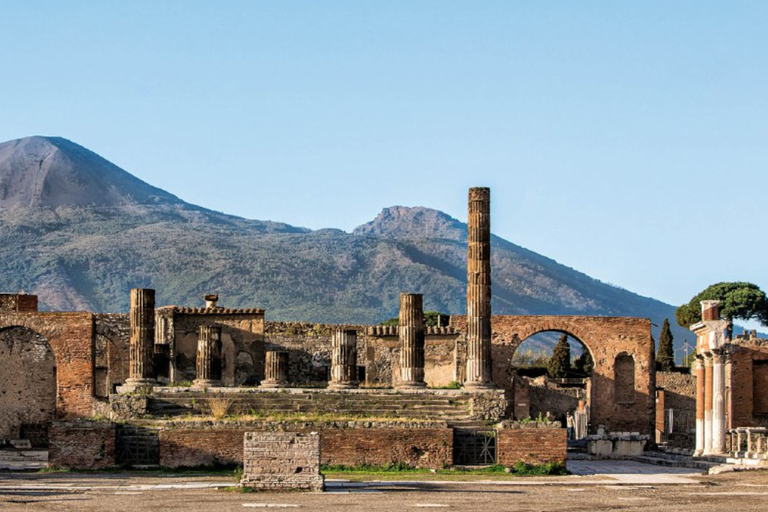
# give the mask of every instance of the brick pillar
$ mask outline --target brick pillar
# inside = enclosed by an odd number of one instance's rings
[[[356,330],[337,329],[334,333],[331,342],[332,349],[331,360],[331,380],[329,384],[329,389],[346,389],[358,387],[357,376],[357,353],[356,349],[357,343]]]
[[[697,356],[692,367],[692,372],[696,379],[696,432],[695,449],[694,456],[700,456],[704,453],[705,419],[704,405],[705,399],[705,378],[704,365],[701,356]]]
[[[490,188],[470,188],[468,204],[468,248],[467,271],[467,364],[465,387],[475,389],[493,389],[491,358],[491,267],[490,262],[491,242],[490,219]]]
[[[725,355],[719,350],[713,352],[712,379],[712,452],[716,454],[725,454],[725,438],[726,432],[725,419]]]
[[[704,356],[704,375],[705,379],[704,394],[704,455],[708,455],[712,453],[712,432],[713,378],[713,363],[711,354],[707,353]]]
[[[221,386],[222,347],[221,336],[221,326],[201,325],[199,328],[199,333],[196,358],[196,378],[193,384],[196,387],[214,387]]]
[[[288,387],[288,353],[283,351],[266,350],[265,373],[265,379],[261,382],[260,386],[266,388],[277,388]]]
[[[155,303],[155,291],[151,289],[132,289],[130,293],[130,313],[129,317],[130,327],[130,354],[129,377],[126,381],[126,386],[130,387],[145,386],[156,384],[154,373]]]
[[[425,340],[425,328],[423,312],[423,294],[401,293],[400,298],[399,327],[400,353],[400,364],[401,382],[397,387],[402,388],[422,388],[426,386],[424,379],[424,372],[425,358],[424,354]]]

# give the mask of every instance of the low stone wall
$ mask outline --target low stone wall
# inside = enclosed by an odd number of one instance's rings
[[[239,425],[222,423],[179,423],[166,425],[159,431],[160,465],[164,467],[186,467],[220,465],[238,465],[243,463],[242,444],[246,432],[294,432],[303,433],[318,432],[321,437],[323,464],[352,466],[361,464],[382,465],[401,463],[412,467],[429,468],[439,468],[452,464],[453,431],[440,422],[428,423],[362,422],[265,422]]]
[[[650,440],[650,436],[637,433],[627,432],[622,432],[610,433],[604,430],[601,425],[598,429],[598,434],[587,437],[587,450],[589,454],[595,458],[606,459],[623,459],[642,455],[643,451]]]
[[[49,459],[51,467],[78,469],[100,469],[115,466],[115,426],[110,422],[88,422],[53,422],[49,428]]]
[[[316,433],[303,434],[295,433],[249,432],[244,434],[243,452],[244,456],[244,470],[241,485],[254,489],[271,491],[280,490],[296,490],[323,491],[324,479],[320,472],[320,459],[321,447],[320,436]]]
[[[512,466],[518,462],[523,462],[534,465],[553,463],[565,464],[567,456],[567,434],[566,429],[560,427],[559,422],[544,422],[540,423],[524,422],[503,422],[497,432],[497,463],[506,466]]]

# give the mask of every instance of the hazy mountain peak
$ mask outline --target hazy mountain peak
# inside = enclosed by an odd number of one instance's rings
[[[440,211],[423,207],[392,206],[382,210],[375,219],[354,229],[353,234],[360,235],[372,235],[395,238],[435,238],[457,240],[465,240],[467,235],[466,230],[466,225],[454,218]]]
[[[112,207],[134,204],[180,204],[180,200],[171,194],[150,185],[135,177],[93,152],[75,143],[60,137],[34,136],[10,141],[0,144],[0,208],[19,206],[31,207],[89,206]]]

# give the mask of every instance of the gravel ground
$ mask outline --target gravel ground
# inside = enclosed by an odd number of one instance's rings
[[[379,488],[374,487],[345,489],[322,493],[246,493],[217,489],[147,489],[140,486],[226,484],[229,480],[219,477],[152,476],[148,477],[115,474],[55,475],[0,475],[0,511],[145,511],[213,512],[270,509],[300,509],[318,511],[400,512],[406,510],[437,509],[486,512],[503,511],[584,511],[609,510],[644,511],[666,510],[699,512],[732,510],[762,512],[768,509],[768,471],[751,471],[710,476],[698,476],[691,479],[695,483],[646,485],[608,484],[593,477],[572,477],[568,480],[524,479],[523,484],[470,482],[436,482],[384,484]],[[72,490],[73,485],[89,489]]]

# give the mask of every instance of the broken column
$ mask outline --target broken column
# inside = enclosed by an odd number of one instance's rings
[[[196,387],[214,387],[221,386],[222,351],[221,338],[221,327],[213,325],[200,325],[199,332],[196,360],[196,378],[193,384]]]
[[[469,189],[468,212],[468,249],[467,272],[467,365],[465,387],[473,389],[488,389],[493,388],[491,364],[491,273],[490,188],[477,187]]]
[[[705,392],[705,381],[704,366],[702,357],[697,355],[692,366],[692,372],[696,379],[696,426],[695,449],[694,456],[701,456],[704,452],[704,436],[705,414],[704,410]]]
[[[260,386],[266,388],[280,388],[288,386],[288,353],[284,351],[267,350],[265,360],[265,379],[261,382]]]
[[[155,291],[151,289],[140,289],[131,289],[130,296],[130,313],[129,317],[130,329],[130,354],[129,377],[126,381],[126,386],[130,388],[141,386],[150,386],[156,383],[154,376],[155,298]]]
[[[346,389],[358,387],[357,376],[357,353],[356,349],[357,343],[356,330],[337,329],[334,333],[331,342],[332,351],[331,356],[331,380],[329,383],[329,389]]]
[[[401,381],[397,388],[422,388],[426,386],[424,381],[425,349],[425,326],[423,312],[423,294],[401,293],[400,300],[399,325],[400,355],[400,365]]]
[[[704,375],[705,379],[704,394],[705,397],[704,402],[704,454],[708,455],[712,453],[712,394],[713,390],[712,371],[712,360],[711,353],[708,352],[704,354]]]
[[[727,423],[725,404],[728,400],[726,384],[725,366],[727,355],[727,345],[730,340],[731,325],[729,320],[721,318],[719,300],[706,300],[701,302],[701,321],[691,326],[697,337],[696,356],[703,368],[697,368],[693,371],[697,377],[697,408],[696,455],[724,454],[725,442]]]

